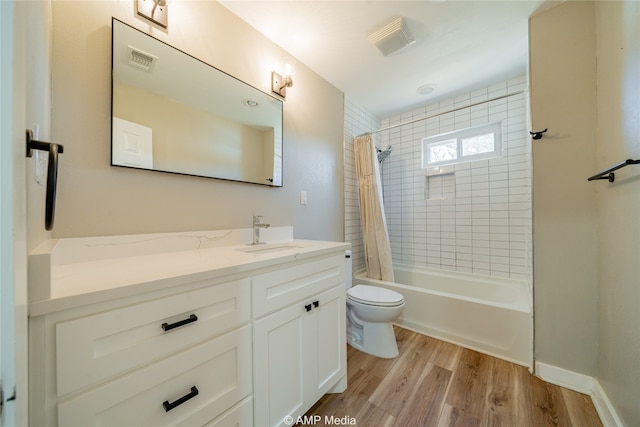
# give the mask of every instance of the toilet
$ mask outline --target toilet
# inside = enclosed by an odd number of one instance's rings
[[[392,321],[399,317],[405,305],[403,294],[385,288],[361,284],[352,285],[352,270],[351,251],[347,251],[346,256],[347,267],[346,272],[347,332],[347,342],[356,349],[381,358],[392,358],[397,357],[399,353],[393,328]]]

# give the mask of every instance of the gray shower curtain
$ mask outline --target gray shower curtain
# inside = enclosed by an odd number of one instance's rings
[[[365,135],[354,140],[354,153],[356,170],[358,181],[358,192],[360,204],[360,216],[368,278],[394,282],[394,277],[391,252],[382,197],[382,190],[375,146],[371,136]]]

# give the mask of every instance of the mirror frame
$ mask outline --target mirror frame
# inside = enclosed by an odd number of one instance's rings
[[[283,187],[283,130],[284,126],[283,115],[283,100],[263,91],[262,91],[202,60],[144,32],[112,16],[111,104],[111,165],[124,168],[148,170],[183,175],[217,179],[226,181],[239,182],[275,187]],[[264,180],[268,182],[262,182],[231,178],[227,176],[219,176],[215,173],[209,175],[182,170],[169,170],[135,165],[119,164],[114,161],[114,128],[116,120],[121,118],[114,116],[116,78],[115,65],[117,60],[116,56],[116,29],[118,25],[125,27],[147,37],[154,42],[158,42],[171,49],[177,54],[184,55],[185,59],[205,66],[210,69],[212,73],[222,79],[228,80],[228,85],[241,83],[244,89],[254,92],[256,97],[261,97],[269,102],[275,102],[278,116],[275,117],[279,129],[274,127],[272,132],[274,140],[272,150],[274,159],[273,168],[278,171],[280,176],[273,176]],[[254,127],[250,124],[233,122],[232,125],[237,126]],[[215,116],[216,120],[231,122],[233,120],[220,116]],[[245,101],[250,98],[240,96],[236,101]],[[197,109],[205,114],[213,115],[214,114]],[[151,140],[149,135],[149,144]],[[276,166],[279,161],[279,167]]]

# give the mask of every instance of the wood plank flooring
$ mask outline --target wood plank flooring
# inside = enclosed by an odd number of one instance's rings
[[[528,372],[527,368],[432,338],[404,329],[395,327],[400,354],[396,359],[381,359],[363,353],[348,346],[348,389],[342,394],[326,395],[307,412],[307,416],[320,415],[320,422],[313,425],[336,425],[329,417],[342,418],[347,417],[359,427],[406,426],[493,426],[516,427],[566,426],[585,427],[602,425],[589,396],[546,383]]]

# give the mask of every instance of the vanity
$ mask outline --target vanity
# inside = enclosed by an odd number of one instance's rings
[[[262,231],[262,239],[268,244],[246,245],[253,240],[251,229],[48,240],[30,254],[30,318],[29,322],[30,424],[42,426],[117,425],[251,426],[284,426],[286,417],[296,418],[306,412],[325,392],[342,392],[346,388],[345,257],[346,243],[294,240],[292,227],[273,227]]]

